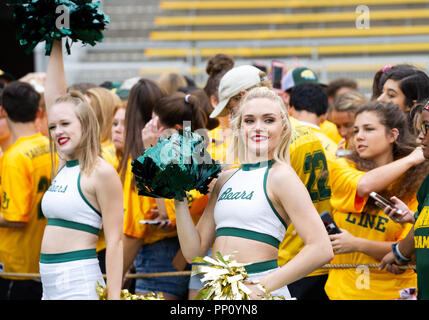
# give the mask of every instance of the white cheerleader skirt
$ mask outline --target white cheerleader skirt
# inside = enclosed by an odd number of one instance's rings
[[[96,291],[97,283],[105,287],[105,282],[99,266],[99,262],[97,258],[95,249],[90,249],[57,254],[45,254],[41,253],[39,265],[43,291],[42,300],[98,300],[99,298]]]
[[[259,280],[260,279],[279,268],[277,264],[277,260],[270,260],[263,262],[250,264],[245,266],[248,276],[248,280],[251,281]],[[283,297],[286,299],[292,299],[291,295],[287,286],[286,285],[278,289],[271,291],[270,294],[277,300],[283,300],[279,298],[274,297],[277,296]]]

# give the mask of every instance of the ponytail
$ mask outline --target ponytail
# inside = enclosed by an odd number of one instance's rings
[[[172,128],[177,125],[183,125],[184,122],[189,121],[191,122],[191,130],[194,131],[206,127],[207,117],[202,109],[198,98],[192,95],[179,92],[177,92],[168,96],[161,98],[155,106],[153,110],[155,114],[159,117],[161,123],[165,125],[169,128]]]

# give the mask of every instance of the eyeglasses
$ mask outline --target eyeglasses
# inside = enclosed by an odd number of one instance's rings
[[[428,132],[429,128],[429,124],[427,123],[422,123],[421,126],[421,132],[424,133],[422,134],[426,136]]]

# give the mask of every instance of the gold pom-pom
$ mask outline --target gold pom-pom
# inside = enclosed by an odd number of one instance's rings
[[[142,295],[131,294],[127,289],[122,289],[124,290],[121,290],[120,300],[165,300],[162,293],[161,293],[155,294],[157,293],[152,292]],[[99,300],[107,300],[107,289],[101,285],[97,282],[97,284],[96,291],[99,298]]]
[[[232,259],[232,255],[223,256],[218,252],[215,253],[215,259],[207,256],[203,258],[197,257],[193,259],[193,263],[203,264],[201,265],[193,265],[192,275],[203,274],[204,276],[201,281],[206,283],[202,289],[201,289],[196,298],[202,300],[250,300],[251,290],[243,283],[249,278],[244,264],[239,263]],[[248,281],[253,284],[257,284],[257,287],[265,294],[260,298],[263,300],[285,299],[283,296],[272,296],[265,286],[260,284],[256,281]]]

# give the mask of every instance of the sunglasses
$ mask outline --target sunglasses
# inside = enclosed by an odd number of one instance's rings
[[[422,133],[426,136],[428,132],[429,128],[429,124],[427,123],[422,123],[421,125],[421,129],[420,127]]]

